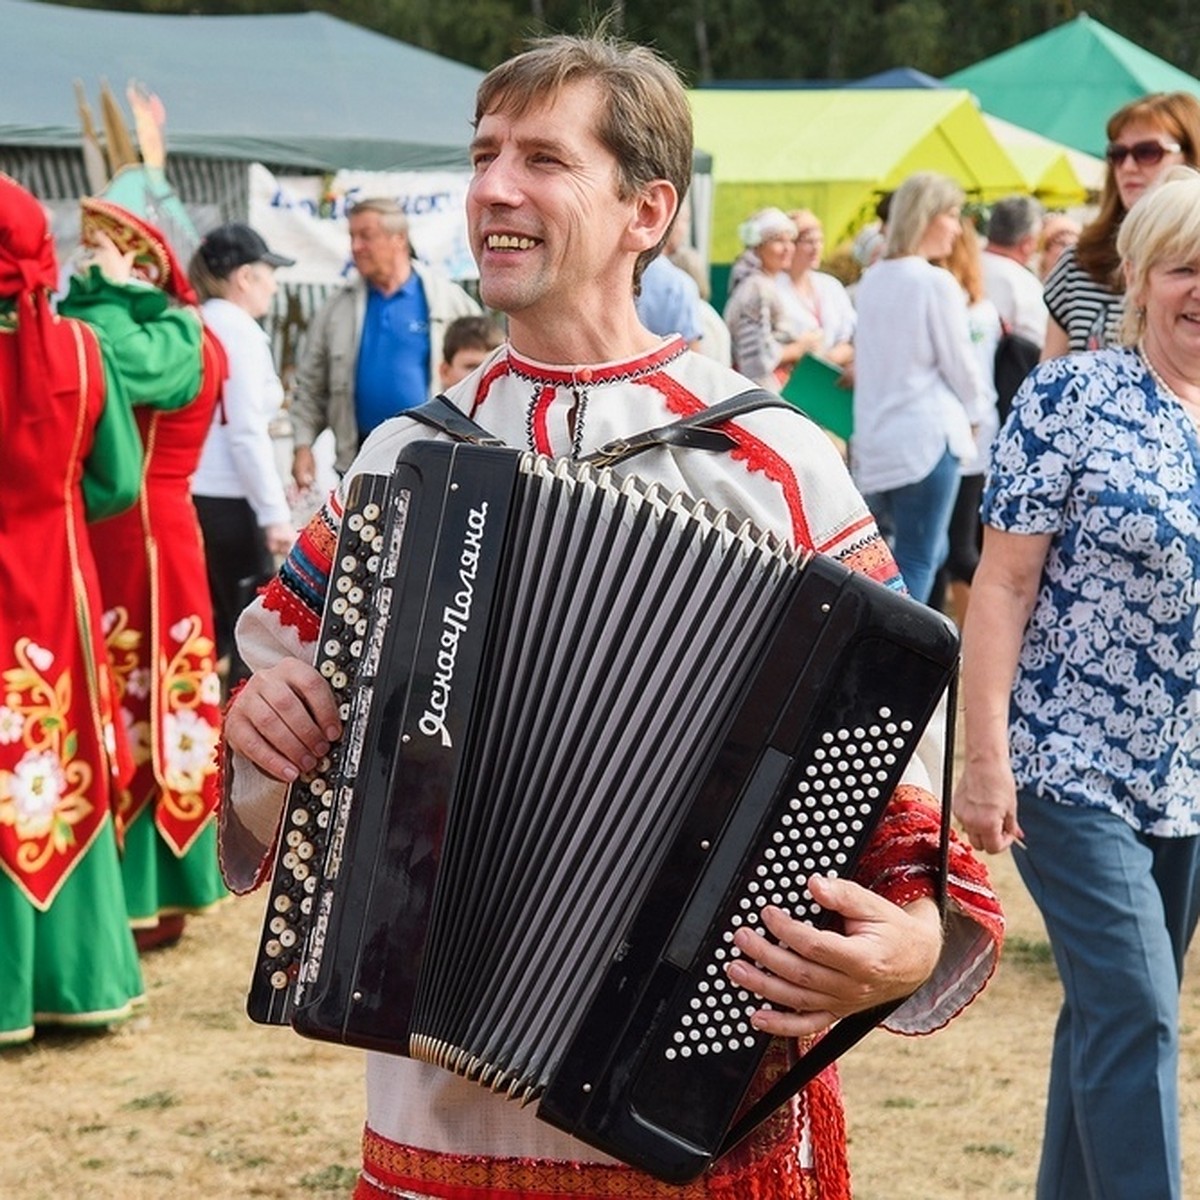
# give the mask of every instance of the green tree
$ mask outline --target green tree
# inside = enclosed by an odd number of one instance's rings
[[[854,79],[896,66],[912,66],[938,77],[1004,50],[1076,16],[1081,0],[842,0],[622,0],[452,0],[442,5],[426,0],[73,0],[73,6],[148,12],[234,14],[319,10],[484,70],[514,50],[531,34],[589,29],[606,10],[623,35],[652,44],[677,63],[690,82]],[[1087,0],[1087,10],[1095,19],[1188,72],[1200,72],[1200,11],[1195,0],[1166,0],[1152,7],[1137,0]]]
[[[922,64],[922,69],[933,75],[940,75],[943,70],[944,52],[947,44],[945,12],[938,0],[899,0],[882,17],[882,38],[887,57],[896,65],[911,65]]]

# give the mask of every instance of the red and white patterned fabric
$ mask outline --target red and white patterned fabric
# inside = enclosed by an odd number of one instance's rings
[[[829,1200],[850,1195],[842,1112],[834,1070],[825,1072],[738,1149],[687,1188],[670,1187],[610,1159],[476,1085],[436,1067],[384,1054],[368,1054],[364,1170],[355,1197],[419,1200],[600,1200],[619,1196],[700,1200]],[[889,586],[901,586],[894,562],[828,437],[797,412],[770,407],[721,426],[737,446],[728,453],[662,447],[639,455],[618,469],[710,501],[802,547],[821,551]],[[556,456],[583,455],[613,440],[667,423],[746,390],[745,378],[687,349],[677,336],[637,359],[573,369],[534,363],[503,346],[474,374],[447,394],[453,403],[506,443]],[[1004,921],[983,867],[966,848],[955,842],[946,950],[933,979],[893,1015],[888,1025],[905,1032],[928,1032],[944,1024],[982,989],[996,963]],[[342,504],[336,494],[309,524],[280,574],[241,619],[238,643],[247,662],[256,670],[290,654],[312,659]],[[899,791],[859,873],[877,891],[903,903],[932,894],[937,865],[939,821],[927,791],[912,785]],[[223,863],[229,885],[242,890],[262,880],[282,786],[257,775],[234,756],[226,780],[230,802],[222,812]],[[405,443],[432,436],[430,429],[402,416],[384,424],[368,440],[350,472],[388,472]],[[765,1070],[777,1070],[782,1052]],[[928,778],[918,765],[913,780]]]

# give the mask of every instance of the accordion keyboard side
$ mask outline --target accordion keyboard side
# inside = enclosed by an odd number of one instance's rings
[[[387,611],[381,595],[389,575],[384,559],[395,555],[403,530],[404,494],[384,475],[360,475],[351,481],[332,566],[314,666],[330,684],[344,729],[343,736],[311,773],[306,773],[289,788],[282,818],[256,962],[247,999],[247,1011],[252,1020],[265,1024],[289,1024],[292,1018],[319,928],[321,902],[327,904],[326,865],[336,827],[337,808],[352,788],[371,698],[370,683],[379,665],[378,645]]]
[[[457,975],[444,975],[427,1009],[441,1031],[413,1053],[518,1097],[533,1098],[546,1081],[564,1028],[572,1024],[620,926],[622,911],[636,906],[639,881],[649,878],[724,718],[737,694],[760,627],[785,594],[794,557],[735,531],[719,515],[670,501],[629,500],[620,489],[600,501],[600,525],[567,521],[583,555],[555,553],[541,602],[527,607],[504,639],[527,667],[523,630],[537,630],[536,645],[552,687],[534,673],[516,691],[499,678],[490,692],[504,718],[480,746],[482,761],[499,769],[477,780],[474,794],[502,816],[483,837],[459,841],[462,888],[449,883],[442,895],[455,897]],[[468,887],[475,899],[471,917],[462,914],[457,900]],[[535,698],[516,717],[512,697],[518,694]],[[471,875],[488,882],[483,892],[467,883]]]
[[[452,732],[458,708],[470,711],[476,658],[486,644],[486,616],[503,557],[484,551],[503,530],[521,452],[428,440],[408,445],[397,459],[394,477],[404,479],[408,494],[403,541],[392,586],[386,590],[387,626],[377,639],[380,664],[372,690],[371,711],[360,732],[359,764],[344,804],[339,801],[326,874],[337,878],[321,892],[317,927],[304,963],[290,1023],[305,1036],[398,1053],[408,1042],[413,998],[426,958],[429,907],[441,860],[448,799],[462,770],[463,744]]]

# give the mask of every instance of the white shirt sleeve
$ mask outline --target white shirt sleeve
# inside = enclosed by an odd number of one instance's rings
[[[269,426],[282,401],[282,386],[276,373],[265,333],[248,314],[224,304],[216,312],[210,303],[204,314],[227,352],[229,370],[215,422],[221,423],[229,458],[241,493],[252,507],[259,527],[292,522],[291,513],[277,463]]]

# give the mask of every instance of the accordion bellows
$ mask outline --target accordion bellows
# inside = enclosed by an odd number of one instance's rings
[[[943,617],[817,556],[807,556],[707,505],[612,473],[517,451],[426,441],[404,450],[391,477],[361,476],[351,483],[316,660],[338,695],[346,732],[325,763],[290,790],[249,1004],[251,1016],[312,1035],[430,1061],[522,1102],[538,1102],[538,1115],[618,1158],[674,1181],[694,1177],[716,1154],[769,1042],[748,1021],[760,1001],[726,979],[735,931],[771,902],[813,922],[824,919],[803,885],[810,873],[849,875],[957,663],[957,635]]]

